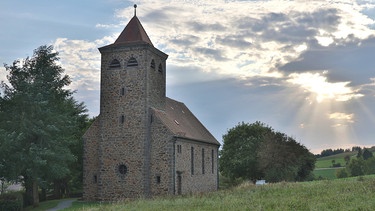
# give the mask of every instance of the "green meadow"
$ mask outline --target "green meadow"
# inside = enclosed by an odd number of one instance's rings
[[[72,207],[65,210],[87,210],[92,211],[111,210],[115,211],[128,210],[209,210],[309,210],[373,210],[375,206],[375,175],[369,176],[341,179],[316,181],[296,183],[277,183],[258,186],[248,183],[244,183],[234,188],[209,193],[183,196],[175,196],[161,197],[150,199],[140,199],[106,204],[104,203],[98,203],[74,202]]]

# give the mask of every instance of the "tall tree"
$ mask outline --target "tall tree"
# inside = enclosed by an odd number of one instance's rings
[[[259,167],[257,151],[265,135],[270,133],[271,129],[260,122],[256,122],[252,124],[242,122],[233,128],[229,130],[227,134],[223,135],[223,140],[224,142],[223,147],[220,153],[220,170],[223,175],[228,177],[231,179],[240,178],[253,180],[253,181],[262,177],[261,173],[258,169]]]
[[[72,153],[70,147],[77,139],[76,135],[80,116],[85,114],[86,110],[83,105],[76,102],[72,96],[73,92],[65,88],[71,82],[68,76],[64,74],[64,70],[57,64],[58,58],[58,53],[54,51],[52,46],[42,46],[35,50],[33,56],[22,61],[18,60],[14,61],[12,65],[4,65],[9,74],[7,77],[9,84],[2,82],[1,86],[3,93],[0,99],[0,164],[1,172],[5,175],[0,175],[10,179],[19,179],[22,175],[28,197],[33,199],[30,202],[37,207],[39,202],[38,193],[38,187],[43,181],[48,180],[60,179],[64,177],[70,172],[69,165],[78,159]]]
[[[364,160],[368,160],[369,158],[373,157],[373,153],[369,150],[370,149],[364,148],[362,156]]]
[[[287,181],[301,181],[309,179],[314,168],[316,159],[314,155],[302,145],[297,142],[292,138],[281,132],[275,132],[271,127],[259,122],[251,124],[242,123],[229,130],[223,137],[224,143],[220,158],[220,170],[223,175],[228,177],[233,180],[239,178],[253,180],[263,178],[270,182]]]

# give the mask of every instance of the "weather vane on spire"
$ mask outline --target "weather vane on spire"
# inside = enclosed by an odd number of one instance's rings
[[[134,4],[134,16],[136,16],[136,10],[137,6],[138,5]]]

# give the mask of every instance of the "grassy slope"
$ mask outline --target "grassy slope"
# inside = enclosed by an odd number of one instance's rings
[[[80,202],[75,203],[75,209],[68,210],[145,210],[243,210],[372,210],[375,206],[375,175],[363,177],[344,179],[318,181],[298,183],[284,183],[270,184],[262,186],[255,186],[251,184],[244,184],[236,188],[229,190],[223,190],[206,194],[178,197],[168,197],[149,200],[140,199],[138,200],[106,205],[91,205]],[[85,208],[81,209],[84,204]]]
[[[358,152],[345,152],[339,154],[325,157],[319,158],[318,158],[315,166],[316,168],[314,171],[314,175],[317,177],[321,176],[320,177],[328,179],[335,179],[336,177],[336,170],[338,170],[334,168],[330,169],[325,169],[327,168],[331,168],[332,166],[332,160],[335,160],[336,165],[338,163],[342,164],[341,165],[341,166],[345,166],[345,161],[344,157],[347,155],[351,156],[351,158],[355,157],[357,153]]]
[[[332,160],[335,160],[336,165],[338,163],[342,164],[341,165],[341,166],[345,166],[345,162],[344,158],[347,154],[348,155],[352,158],[356,156],[357,154],[357,152],[344,152],[346,153],[342,153],[335,155],[319,158],[317,160],[316,164],[316,168],[330,168],[332,165]]]

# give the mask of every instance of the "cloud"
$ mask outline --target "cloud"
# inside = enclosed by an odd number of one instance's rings
[[[353,113],[349,114],[345,113],[336,112],[334,113],[328,114],[329,119],[338,120],[343,120],[347,122],[353,123],[354,122],[353,117],[354,119],[354,115]]]
[[[294,73],[289,75],[290,78],[287,81],[293,84],[299,85],[304,89],[316,95],[316,101],[321,102],[324,100],[330,99],[338,101],[347,101],[354,98],[362,97],[364,95],[359,93],[355,90],[348,86],[350,82],[336,82],[332,83],[327,81],[327,77],[319,73],[312,73],[306,72],[308,73]]]
[[[371,1],[351,2],[340,0],[334,2],[318,1],[196,1],[177,0],[153,2],[142,0],[138,2],[137,15],[155,46],[169,55],[167,66],[169,87],[197,82],[210,82],[227,78],[240,81],[252,88],[259,86],[258,91],[263,89],[288,90],[306,96],[314,95],[318,101],[331,100],[338,102],[346,102],[360,97],[368,92],[364,90],[370,82],[368,78],[374,78],[374,61],[371,56],[375,41],[373,37],[374,31],[370,26],[374,24],[373,20],[365,14],[364,10],[370,11],[375,4]],[[100,55],[97,48],[113,42],[134,14],[134,7],[117,8],[114,23],[107,24],[97,23],[95,27],[119,30],[113,35],[92,41],[61,39],[56,40],[62,63],[74,80],[73,89],[98,90],[99,83]]]

